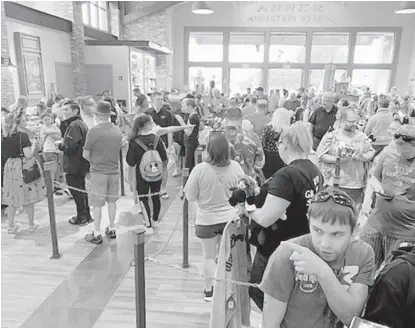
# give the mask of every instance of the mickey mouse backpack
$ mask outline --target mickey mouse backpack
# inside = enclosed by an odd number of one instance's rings
[[[159,136],[156,136],[153,145],[152,149],[146,146],[142,141],[137,138],[134,140],[139,146],[145,150],[144,154],[139,165],[139,169],[142,177],[145,181],[150,182],[156,182],[162,180],[163,174],[163,164],[159,152],[156,150],[159,139]]]

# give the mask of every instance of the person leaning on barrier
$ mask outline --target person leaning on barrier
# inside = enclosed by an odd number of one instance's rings
[[[368,289],[373,283],[374,267],[374,253],[372,248],[363,241],[351,237],[357,221],[357,215],[353,200],[346,193],[329,186],[326,190],[317,193],[311,201],[308,212],[310,234],[305,235],[282,243],[270,258],[263,280],[259,288],[265,293],[265,297],[262,326],[275,328],[302,327],[331,328],[349,325],[354,316],[360,315],[368,295]]]

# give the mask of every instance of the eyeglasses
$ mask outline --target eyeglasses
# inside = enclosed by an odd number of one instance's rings
[[[415,141],[415,137],[404,135],[402,135],[398,133],[397,132],[394,136],[395,139],[400,139],[401,137],[404,142],[409,142],[407,143]]]
[[[348,196],[341,193],[333,192],[329,192],[321,191],[315,195],[311,203],[322,203],[327,201],[331,198],[337,204],[351,208],[355,214],[355,208],[354,208],[352,199]]]

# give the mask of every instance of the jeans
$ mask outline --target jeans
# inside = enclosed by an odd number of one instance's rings
[[[250,283],[256,283],[258,284],[262,282],[263,275],[265,271],[269,258],[263,255],[257,251],[254,260],[251,273],[251,279]],[[259,288],[253,287],[249,287],[249,294],[251,298],[262,312],[263,309],[264,298],[264,294]]]
[[[80,219],[91,218],[90,211],[88,200],[88,195],[86,192],[82,192],[75,190],[69,189],[74,199],[76,205],[77,213],[77,217]],[[66,179],[68,186],[76,188],[83,190],[86,190],[85,181],[85,175],[70,174],[66,174]]]

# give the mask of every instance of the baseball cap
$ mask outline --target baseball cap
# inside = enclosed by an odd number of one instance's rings
[[[264,91],[263,87],[259,87],[254,90],[258,91]]]

